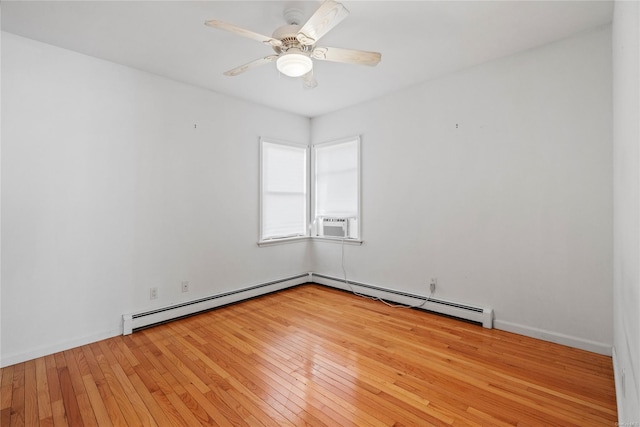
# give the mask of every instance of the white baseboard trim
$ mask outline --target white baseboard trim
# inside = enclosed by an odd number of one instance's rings
[[[427,296],[411,294],[405,292],[352,281],[345,283],[344,279],[337,278],[316,273],[312,273],[313,282],[338,289],[349,291],[353,290],[363,295],[382,299],[409,306],[421,305],[419,308],[429,311],[479,323],[486,328],[493,328],[493,310],[490,308],[473,306],[457,302],[433,298],[423,303]]]
[[[298,275],[269,282],[251,286],[228,292],[216,294],[194,300],[171,305],[141,312],[123,315],[123,327],[122,334],[127,335],[138,329],[162,323],[208,310],[288,288],[302,284],[311,281],[311,273],[303,273]]]
[[[121,329],[118,329],[107,331],[100,333],[91,335],[50,346],[39,347],[24,353],[18,353],[2,357],[0,364],[2,368],[52,354],[89,344],[116,336],[121,335]]]
[[[596,353],[609,356],[612,356],[612,347],[611,345],[568,335],[519,324],[498,319],[494,319],[494,327],[497,329],[551,342]]]
[[[616,394],[616,404],[618,412],[618,420],[624,420],[623,408],[624,408],[622,400],[625,393],[623,384],[621,384],[621,376],[620,367],[617,355],[615,346],[612,347],[612,359],[614,374],[614,383]]]

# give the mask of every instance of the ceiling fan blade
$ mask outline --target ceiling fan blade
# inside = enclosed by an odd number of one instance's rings
[[[205,22],[205,25],[216,28],[228,31],[267,44],[274,46],[280,46],[283,44],[280,40],[251,31],[227,22],[216,20],[209,20]]]
[[[313,74],[313,70],[312,70],[300,77],[302,78],[303,84],[304,87],[310,89],[317,87],[318,84]]]
[[[271,55],[263,58],[258,59],[225,72],[224,75],[231,76],[235,76],[244,72],[248,70],[274,61],[278,58],[278,55]]]
[[[374,66],[380,62],[382,53],[346,49],[331,47],[316,47],[311,54],[312,58],[322,60],[336,62]]]
[[[304,45],[313,45],[322,37],[350,14],[344,5],[333,0],[325,0],[299,31],[296,37],[299,42]]]

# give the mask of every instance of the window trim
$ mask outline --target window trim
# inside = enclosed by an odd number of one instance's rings
[[[258,237],[258,246],[268,246],[283,243],[289,243],[297,241],[305,240],[309,238],[310,189],[310,148],[308,144],[285,141],[274,138],[264,137],[260,137],[259,140],[259,194],[258,202],[259,200]],[[263,143],[275,144],[299,148],[303,148],[305,152],[306,169],[305,180],[305,213],[304,218],[305,222],[304,226],[305,234],[285,237],[276,237],[263,239],[263,195],[264,191],[263,170]]]
[[[355,244],[360,245],[363,243],[362,229],[362,139],[360,135],[352,135],[352,136],[311,144],[310,157],[311,166],[310,171],[310,182],[311,188],[309,217],[309,223],[314,225],[314,229],[310,236],[313,240],[335,242],[342,242]],[[316,207],[317,195],[316,164],[316,151],[318,147],[322,148],[346,143],[355,141],[357,144],[357,165],[358,169],[357,174],[357,218],[358,238],[345,238],[326,236],[315,236]]]

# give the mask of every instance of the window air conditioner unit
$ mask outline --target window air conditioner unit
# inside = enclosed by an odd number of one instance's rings
[[[321,217],[320,220],[320,228],[318,234],[320,236],[330,237],[345,238],[349,237],[349,218],[333,217]]]

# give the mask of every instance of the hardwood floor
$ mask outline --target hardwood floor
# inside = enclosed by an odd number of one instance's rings
[[[526,425],[533,426],[614,426],[616,421],[616,406],[611,358],[496,330],[491,330],[415,310],[399,309],[318,285],[304,285],[149,329],[70,350],[1,369],[0,385],[1,426],[190,426],[205,425],[274,426],[297,425],[326,426]]]

